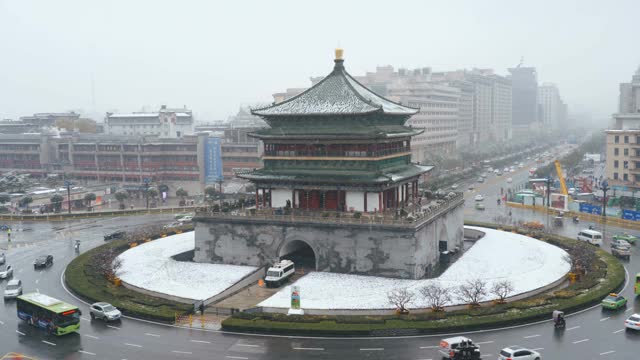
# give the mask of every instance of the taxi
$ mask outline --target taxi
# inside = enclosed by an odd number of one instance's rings
[[[621,233],[613,236],[613,239],[616,240],[624,240],[631,244],[634,244],[638,239],[639,238],[635,236],[627,233]]]
[[[601,303],[602,307],[606,309],[615,310],[620,308],[626,305],[627,301],[627,299],[621,295],[614,293],[610,293]]]

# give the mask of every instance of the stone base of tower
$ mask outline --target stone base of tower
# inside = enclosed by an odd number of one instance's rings
[[[418,279],[430,276],[439,262],[441,251],[463,248],[463,200],[460,196],[411,222],[402,221],[379,223],[374,218],[345,220],[332,218],[292,217],[284,215],[268,216],[233,216],[218,214],[198,213],[195,219],[195,262],[202,262],[258,266],[268,266],[284,258],[291,259],[300,267],[310,270],[411,279]]]

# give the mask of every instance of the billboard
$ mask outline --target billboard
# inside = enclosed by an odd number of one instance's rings
[[[623,212],[623,216],[622,214],[623,219],[636,221],[640,221],[640,212],[631,210],[628,210],[624,209]]]
[[[204,164],[205,184],[213,184],[223,180],[222,170],[221,145],[220,138],[214,137],[207,137],[204,142]]]
[[[559,194],[553,193],[550,196],[551,208],[553,208],[562,211],[568,211],[568,196],[563,194]]]
[[[603,214],[602,213],[602,207],[597,205],[593,205],[588,203],[580,203],[580,206],[579,211],[581,212],[599,215]]]

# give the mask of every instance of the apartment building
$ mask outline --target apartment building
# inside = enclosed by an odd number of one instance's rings
[[[158,111],[152,112],[114,113],[107,112],[105,119],[105,133],[111,135],[155,136],[163,138],[179,138],[186,135],[194,135],[194,120],[192,111],[185,107],[176,109],[172,109],[162,105]]]
[[[559,89],[554,83],[543,83],[538,89],[538,97],[540,113],[540,118],[543,126],[552,129],[557,129],[563,126],[567,119],[566,109],[566,105],[561,98]]]

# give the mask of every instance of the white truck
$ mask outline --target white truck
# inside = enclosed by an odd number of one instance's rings
[[[292,276],[295,272],[295,268],[293,262],[289,260],[282,260],[278,263],[273,265],[272,267],[268,268],[267,273],[265,279],[265,283],[267,287],[278,287],[287,282],[288,278]]]

